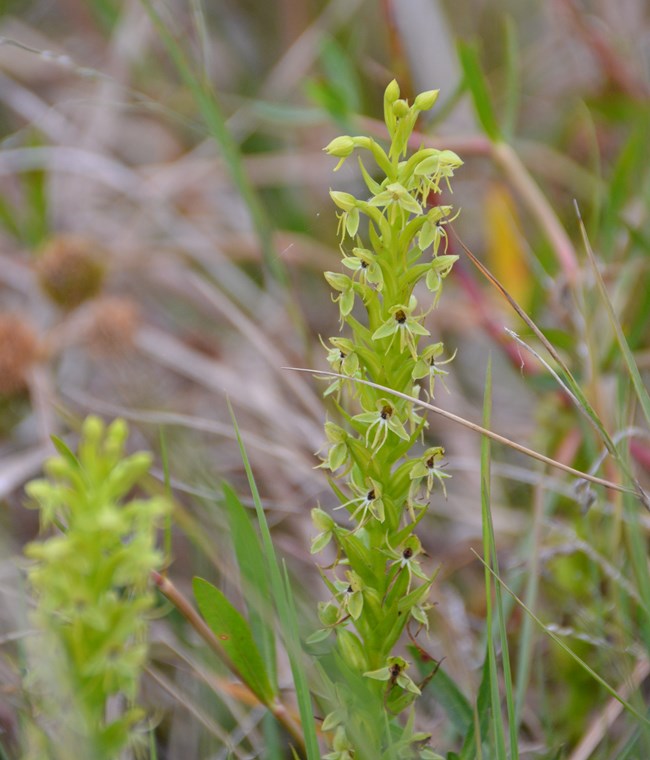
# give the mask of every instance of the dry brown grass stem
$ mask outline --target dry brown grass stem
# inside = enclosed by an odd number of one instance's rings
[[[345,380],[364,384],[408,401],[419,407],[426,409],[482,435],[484,435],[498,443],[505,445],[527,456],[568,473],[578,478],[619,492],[631,494],[638,498],[640,494],[635,490],[613,482],[575,469],[565,464],[537,452],[496,433],[439,407],[377,383],[357,378],[345,376],[331,371],[292,367],[284,367],[288,370],[340,378]]]

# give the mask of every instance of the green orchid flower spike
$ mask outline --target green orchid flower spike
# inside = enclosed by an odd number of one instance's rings
[[[407,759],[436,757],[426,734],[415,730],[413,706],[421,689],[408,672],[410,662],[393,652],[407,629],[411,637],[429,629],[430,591],[434,576],[426,572],[427,556],[415,531],[431,498],[446,497],[443,447],[422,447],[426,424],[411,402],[357,382],[366,379],[408,395],[433,397],[435,381],[446,374],[443,342],[432,339],[425,319],[436,304],[457,257],[447,252],[447,227],[457,216],[451,205],[437,205],[437,194],[451,190],[450,182],[463,161],[452,151],[427,148],[409,153],[409,142],[419,114],[433,106],[438,94],[435,89],[418,95],[411,106],[401,95],[395,80],[384,91],[384,115],[390,143],[387,149],[369,136],[344,136],[334,139],[324,150],[339,161],[335,170],[355,154],[368,192],[363,198],[337,190],[329,191],[337,213],[343,272],[324,273],[338,306],[342,335],[323,342],[330,368],[343,377],[330,380],[326,393],[340,414],[338,422],[326,422],[326,452],[319,466],[330,471],[333,490],[346,517],[340,520],[319,507],[312,512],[316,532],[311,553],[334,549],[337,558],[320,572],[332,598],[318,607],[322,628],[307,639],[311,645],[330,646],[321,657],[325,693],[329,694],[323,725],[332,750],[326,757],[355,760],[398,756]],[[406,721],[399,720],[401,711],[411,711]]]
[[[31,481],[25,489],[33,505],[40,509],[40,524],[51,535],[27,545],[25,552],[30,561],[27,576],[35,600],[31,618],[36,629],[34,661],[30,677],[40,687],[42,715],[50,717],[43,732],[41,757],[56,758],[69,757],[70,747],[76,748],[80,757],[109,760],[119,757],[129,745],[135,746],[142,736],[138,726],[145,714],[137,705],[139,681],[147,663],[147,623],[156,601],[148,585],[151,571],[162,566],[164,558],[156,546],[156,532],[169,508],[167,501],[159,497],[130,497],[131,490],[144,479],[152,463],[152,456],[144,451],[126,456],[127,424],[118,419],[106,427],[100,419],[91,415],[84,422],[81,439],[76,454],[60,439],[53,439],[59,454],[45,463],[46,478]]]

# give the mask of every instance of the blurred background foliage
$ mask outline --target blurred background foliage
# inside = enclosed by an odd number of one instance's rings
[[[212,578],[236,601],[238,592],[219,483],[226,478],[246,498],[245,476],[225,400],[229,397],[242,428],[278,551],[287,557],[307,619],[323,591],[309,550],[311,506],[332,507],[330,490],[314,454],[324,443],[322,424],[335,411],[321,400],[322,382],[283,367],[327,367],[318,338],[337,334],[337,314],[321,272],[341,266],[329,188],[362,192],[354,165],[332,175],[334,161],[320,150],[338,133],[381,134],[381,94],[394,76],[408,95],[438,87],[442,95],[430,121],[420,123],[421,141],[455,150],[465,161],[449,201],[462,210],[447,244],[462,257],[426,327],[458,353],[435,403],[469,420],[480,421],[485,366],[491,353],[494,376],[493,429],[567,464],[618,481],[623,476],[610,459],[601,464],[603,443],[539,361],[504,331],[507,326],[536,348],[537,338],[463,254],[461,241],[485,264],[554,344],[642,484],[648,482],[650,440],[579,234],[577,203],[619,321],[644,379],[650,367],[650,164],[647,144],[650,133],[650,8],[645,0],[549,0],[456,0],[267,0],[169,0],[5,0],[0,7],[0,483],[2,510],[0,713],[7,756],[13,756],[30,697],[20,689],[20,633],[26,626],[17,557],[38,526],[22,506],[24,482],[39,473],[52,434],[73,437],[88,412],[129,419],[136,447],[166,452],[175,507],[172,575],[187,590],[193,573]],[[596,671],[643,706],[650,630],[647,548],[648,515],[637,503],[600,489],[587,509],[565,477],[498,446],[493,453],[492,507],[503,577]],[[428,651],[444,661],[444,672],[473,703],[483,658],[485,602],[482,569],[469,548],[480,545],[479,436],[452,423],[432,417],[427,439],[447,449],[448,499],[437,493],[421,534],[432,566],[440,564]],[[650,737],[514,606],[510,618],[523,757],[613,758],[650,756]],[[260,751],[260,708],[247,705],[173,614],[153,622],[154,659],[143,688],[157,718],[158,757],[248,757]],[[458,747],[457,727],[435,695],[435,678],[420,719],[440,752]],[[159,463],[149,489],[162,490],[163,468]],[[219,678],[219,696],[204,681]],[[286,664],[279,683],[291,687]]]

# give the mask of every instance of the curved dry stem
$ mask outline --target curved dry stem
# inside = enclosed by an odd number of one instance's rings
[[[308,372],[315,375],[321,375],[342,378],[346,380],[370,386],[388,394],[404,399],[417,406],[435,413],[515,450],[548,465],[562,470],[583,480],[589,481],[615,491],[631,494],[638,498],[643,499],[643,497],[637,490],[623,486],[613,482],[575,469],[563,463],[546,456],[524,446],[479,425],[434,405],[377,383],[359,378],[345,376],[331,371],[293,367],[284,367],[283,369],[301,372]]]

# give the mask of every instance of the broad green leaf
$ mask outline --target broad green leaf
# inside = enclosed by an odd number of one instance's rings
[[[193,588],[196,601],[202,615],[233,664],[243,681],[264,704],[270,704],[275,696],[268,676],[266,666],[255,643],[248,623],[238,610],[231,604],[221,591],[203,579],[196,577],[193,580]]]

